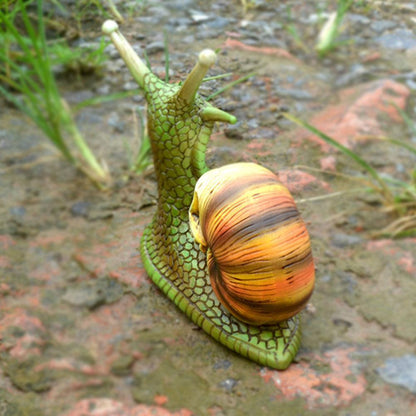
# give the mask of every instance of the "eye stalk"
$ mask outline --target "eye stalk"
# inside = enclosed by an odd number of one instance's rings
[[[109,36],[122,57],[134,78],[141,88],[146,89],[145,80],[145,76],[152,73],[149,69],[136,53],[120,31],[117,22],[112,20],[108,20],[103,23],[102,28],[103,33]],[[210,49],[205,49],[199,54],[197,63],[184,82],[178,92],[177,97],[183,99],[188,105],[193,103],[199,87],[208,70],[216,63],[216,53]],[[237,120],[236,117],[209,104],[199,113],[203,121],[207,122],[214,121],[223,122],[235,124]]]
[[[210,49],[205,49],[199,54],[197,63],[193,69],[184,82],[179,92],[178,97],[183,99],[189,104],[193,102],[196,94],[201,83],[208,70],[215,64],[216,60],[216,55],[214,51]]]
[[[144,88],[144,78],[146,74],[150,73],[149,69],[136,53],[119,30],[119,27],[116,21],[108,20],[103,23],[102,28],[103,33],[109,36],[123,59],[126,63],[133,77],[140,87]]]

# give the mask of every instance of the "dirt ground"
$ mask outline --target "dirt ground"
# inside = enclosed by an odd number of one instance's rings
[[[171,82],[182,81],[194,64],[196,54],[205,47],[220,48],[218,63],[209,74],[233,73],[227,78],[204,83],[201,93],[207,95],[234,79],[256,71],[250,79],[215,98],[213,104],[235,115],[239,121],[235,126],[218,125],[208,147],[207,162],[212,167],[239,160],[258,162],[275,171],[292,192],[310,232],[317,271],[316,289],[303,315],[303,343],[296,361],[283,373],[259,366],[229,351],[200,331],[152,284],[143,269],[138,249],[141,233],[154,214],[157,192],[152,167],[139,176],[128,171],[130,157],[138,143],[134,109],[145,107],[141,96],[83,109],[77,116],[78,125],[96,154],[108,163],[115,182],[113,188],[103,193],[56,154],[39,131],[15,109],[0,100],[0,415],[60,416],[207,415],[341,415],[398,416],[416,413],[416,237],[394,239],[379,235],[394,219],[377,193],[368,191],[365,173],[353,161],[278,115],[283,109],[313,124],[358,153],[382,174],[408,181],[416,159],[409,151],[376,138],[388,137],[416,144],[398,109],[404,110],[414,121],[416,85],[416,7],[409,2],[357,2],[342,24],[341,45],[323,59],[313,50],[320,25],[317,17],[335,9],[335,2],[253,1],[245,14],[239,1],[148,1],[140,8],[130,10],[121,30],[141,55],[146,50],[154,72],[163,78],[165,73],[163,31],[168,32]],[[60,88],[73,105],[84,98],[134,88],[128,71],[110,45],[101,77],[60,77]],[[99,41],[101,17],[95,18],[86,37]]]

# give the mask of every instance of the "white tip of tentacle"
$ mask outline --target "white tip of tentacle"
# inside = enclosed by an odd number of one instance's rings
[[[102,28],[103,33],[104,33],[108,35],[112,34],[114,31],[118,30],[119,27],[116,21],[112,20],[107,20],[103,23]]]
[[[213,50],[209,49],[205,49],[200,52],[200,53],[198,57],[198,60],[201,65],[205,66],[210,67],[214,65],[216,61],[216,54]]]

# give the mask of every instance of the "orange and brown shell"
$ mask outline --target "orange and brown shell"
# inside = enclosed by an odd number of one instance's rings
[[[255,325],[271,325],[290,318],[304,308],[313,291],[315,275],[309,235],[305,225],[300,216],[293,198],[287,188],[280,183],[276,175],[262,166],[252,163],[235,163],[211,170],[201,176],[196,185],[193,200],[189,211],[190,227],[196,241],[207,255],[211,284],[216,295],[226,309],[238,319],[244,322]]]

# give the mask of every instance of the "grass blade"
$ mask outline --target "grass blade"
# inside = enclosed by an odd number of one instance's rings
[[[18,97],[0,85],[0,93],[33,121],[47,136],[56,147],[64,156],[98,185],[104,187],[109,184],[110,178],[106,167],[101,165],[97,160],[77,128],[69,108],[61,96],[58,89],[52,69],[52,62],[46,39],[43,15],[42,0],[34,1],[17,0],[13,5],[13,9],[0,10],[0,15],[6,35],[16,46],[18,60],[14,61],[7,51],[0,50],[0,62],[6,64],[10,69],[11,76],[7,76],[7,71],[0,74],[0,79],[23,96]],[[27,6],[35,2],[37,6],[37,15],[34,21],[28,13]],[[74,154],[63,137],[65,132],[75,148]],[[15,18],[18,13],[21,19],[21,26],[15,25]],[[20,33],[22,28],[24,34]]]
[[[114,93],[103,96],[93,97],[82,101],[72,107],[73,112],[75,113],[87,106],[90,107],[90,106],[101,105],[101,104],[117,100],[130,97],[138,94],[141,92],[137,89],[132,90]]]
[[[202,80],[203,83],[214,80],[220,79],[231,76],[234,74],[230,72],[230,73],[221,74],[214,76],[207,77]]]
[[[170,59],[168,41],[168,35],[166,29],[164,32],[164,45],[165,65],[165,82],[167,83],[169,82],[170,74],[169,76],[170,63]]]
[[[370,165],[363,159],[351,150],[308,123],[288,113],[281,113],[285,118],[306,129],[315,134],[327,143],[333,147],[339,150],[347,156],[353,160],[365,170],[379,186],[381,191],[383,195],[389,202],[393,202],[393,196],[390,191],[385,182],[373,167]]]
[[[385,139],[385,140],[400,147],[404,148],[412,153],[414,153],[416,156],[416,148],[409,144],[403,141],[398,139],[386,138]]]
[[[211,100],[220,94],[233,87],[245,81],[250,78],[256,74],[256,72],[252,72],[247,75],[240,78],[227,84],[226,85],[207,97],[206,96],[206,101],[210,101]]]

